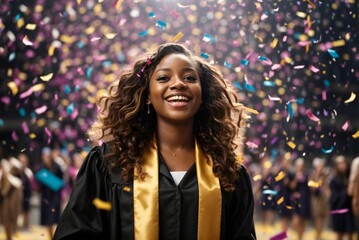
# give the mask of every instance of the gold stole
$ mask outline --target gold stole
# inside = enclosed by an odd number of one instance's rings
[[[144,171],[148,174],[143,181],[135,177],[133,186],[134,208],[134,228],[135,240],[152,240],[159,239],[159,190],[158,185],[159,183],[158,174],[159,176],[158,153],[157,147],[155,147],[145,154],[142,165]],[[199,193],[198,212],[198,221],[197,240],[220,239],[222,198],[219,180],[213,173],[213,164],[211,156],[205,156],[196,140],[195,141],[195,158]],[[137,176],[137,171],[135,167],[135,176]]]

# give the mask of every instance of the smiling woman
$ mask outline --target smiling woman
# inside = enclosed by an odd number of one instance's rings
[[[235,94],[217,69],[194,55],[182,45],[170,43],[159,46],[156,51],[137,61],[132,69],[120,76],[119,81],[109,89],[109,94],[99,100],[102,111],[90,132],[93,139],[102,140],[104,144],[91,150],[78,174],[71,197],[56,231],[54,239],[256,239],[253,221],[253,196],[249,177],[246,170],[237,159],[236,152],[243,126],[242,107],[238,102]],[[96,198],[111,204],[111,209],[106,211],[96,208],[91,202]]]

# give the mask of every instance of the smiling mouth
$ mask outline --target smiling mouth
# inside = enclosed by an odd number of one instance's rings
[[[171,96],[164,99],[168,102],[186,102],[186,103],[190,101],[190,98],[188,96],[180,95],[173,95],[175,96]]]

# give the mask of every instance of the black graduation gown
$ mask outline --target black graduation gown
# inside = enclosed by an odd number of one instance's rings
[[[68,204],[65,209],[56,230],[54,240],[74,239],[79,240],[84,239],[129,240],[134,239],[133,200],[132,184],[125,184],[121,179],[120,174],[108,170],[102,159],[106,149],[106,143],[99,147],[94,147],[87,156],[77,176]],[[160,156],[159,169],[159,219],[160,223],[159,232],[160,239],[197,239],[198,191],[195,164],[190,168],[178,186],[174,182],[166,166]],[[254,203],[250,180],[246,169],[242,167],[239,174],[236,190],[232,192],[222,192],[221,239],[256,239],[253,218]],[[112,210],[108,211],[98,209],[91,203],[95,197],[112,204]]]

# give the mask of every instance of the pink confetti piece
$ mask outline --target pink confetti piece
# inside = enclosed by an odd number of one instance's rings
[[[32,46],[33,44],[28,38],[26,34],[22,41],[24,44],[24,45],[28,46]]]
[[[313,121],[319,122],[321,120],[319,118],[314,115],[310,109],[309,108],[306,112],[306,114],[309,118],[310,119]]]
[[[342,127],[342,130],[346,131],[347,130],[349,125],[348,121],[347,121],[342,125],[341,129]]]
[[[249,148],[258,148],[258,145],[250,141],[247,141],[246,144]]]
[[[48,137],[48,139],[47,143],[49,144],[51,142],[52,134],[50,130],[46,127],[45,128],[45,132]]]
[[[101,37],[94,37],[89,40],[92,42],[93,42],[97,41],[101,39]]]
[[[311,71],[315,73],[319,72],[319,69],[312,65],[311,64],[310,69]]]
[[[19,139],[15,131],[13,131],[11,135],[11,136],[13,140],[13,141],[17,142]]]
[[[171,16],[172,16],[177,19],[180,17],[179,13],[175,10],[173,10],[170,12]]]
[[[279,240],[286,239],[287,237],[287,231],[285,230],[281,232],[271,237],[270,236],[270,240]]]
[[[33,93],[33,89],[31,88],[30,88],[28,90],[20,94],[20,99],[21,99],[25,98],[29,96]]]
[[[322,99],[323,101],[327,100],[327,93],[324,89],[322,92]]]
[[[26,122],[22,122],[22,128],[24,133],[27,134],[29,133],[29,130],[28,126]]]
[[[306,66],[304,65],[298,65],[296,66],[292,67],[295,69],[302,69]]]
[[[43,113],[47,110],[47,106],[43,105],[45,106],[40,107],[35,109],[36,114],[38,114],[38,115]]]
[[[343,208],[345,209],[339,209],[330,211],[330,214],[343,214],[348,212],[350,210],[347,208]]]

